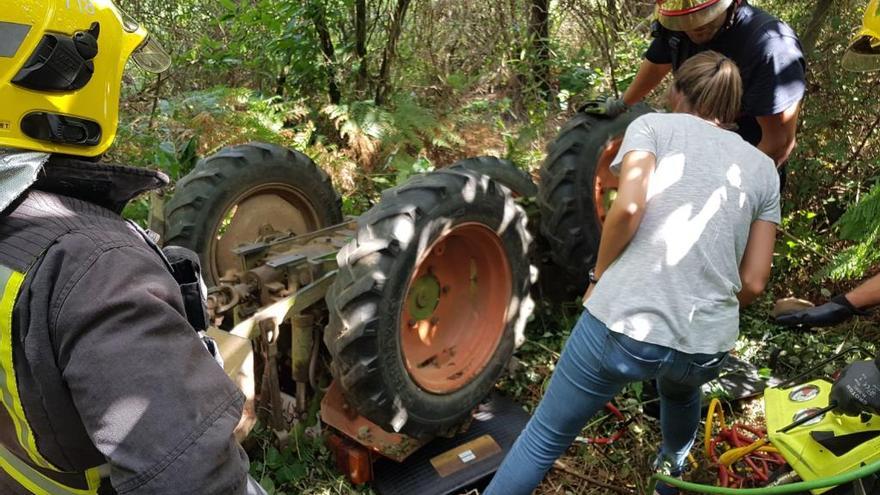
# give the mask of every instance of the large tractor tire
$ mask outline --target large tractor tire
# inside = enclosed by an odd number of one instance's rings
[[[531,240],[524,211],[514,201],[509,190],[484,175],[464,168],[442,170],[417,177],[405,184],[385,192],[380,203],[358,219],[357,237],[338,254],[339,274],[327,297],[331,317],[323,339],[333,358],[332,371],[349,403],[361,414],[384,428],[420,438],[451,433],[491,391],[523,337],[525,324],[534,306],[529,295],[532,273],[527,254]]]
[[[240,269],[240,262],[232,250],[242,244],[252,243],[266,232],[291,232],[298,235],[342,222],[341,201],[328,176],[309,158],[301,153],[271,144],[253,143],[225,148],[216,154],[200,161],[192,172],[177,183],[175,194],[165,207],[166,223],[166,244],[187,247],[200,256],[207,285],[215,285],[227,271]]]
[[[548,254],[564,275],[565,293],[582,294],[586,287],[588,271],[595,265],[602,226],[607,210],[616,193],[617,180],[608,167],[619,149],[625,129],[637,118],[652,111],[647,104],[637,104],[624,114],[612,119],[579,113],[564,126],[556,140],[549,146],[548,155],[541,170],[538,196],[537,200],[541,216],[541,232],[549,247]]]
[[[481,156],[460,160],[448,168],[452,170],[462,169],[471,170],[487,176],[509,189],[515,197],[533,198],[538,194],[538,188],[528,173],[519,168],[510,161],[491,156]]]

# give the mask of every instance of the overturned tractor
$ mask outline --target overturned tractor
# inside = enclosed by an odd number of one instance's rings
[[[466,427],[478,405],[486,399],[505,370],[532,311],[532,285],[538,274],[532,263],[551,273],[537,289],[542,296],[571,297],[582,287],[597,244],[603,209],[613,197],[613,180],[604,172],[628,123],[647,110],[646,106],[611,122],[580,114],[568,124],[550,151],[539,190],[528,175],[503,159],[485,157],[464,160],[450,167],[416,177],[383,193],[381,201],[358,219],[343,219],[340,200],[326,175],[307,156],[276,146],[257,143],[230,147],[204,160],[178,184],[174,196],[165,206],[164,236],[166,243],[188,247],[199,254],[209,287],[208,310],[229,373],[252,399],[246,408],[243,432],[253,425],[258,412],[275,431],[289,431],[291,421],[303,421],[320,409],[320,418],[333,429],[330,442],[348,475],[357,483],[370,479],[368,464],[375,454],[402,461],[433,437],[452,435]],[[526,210],[530,210],[533,233],[540,223],[541,240],[533,246]]]
[[[322,421],[369,450],[401,460],[430,438],[451,435],[467,421],[473,409],[492,391],[522,335],[533,305],[529,294],[534,273],[527,257],[531,243],[526,214],[509,189],[475,169],[507,170],[513,177],[528,178],[504,161],[486,158],[465,161],[447,169],[415,177],[406,184],[386,191],[378,204],[357,220],[342,220],[339,197],[322,171],[304,155],[264,143],[230,147],[203,161],[182,181],[166,207],[166,242],[190,248],[200,254],[210,286],[207,307],[229,371],[246,391],[255,392],[261,406],[248,412],[266,411],[266,421],[277,431],[289,430],[289,420],[303,418],[319,399]],[[353,466],[346,469],[356,475],[363,467]]]

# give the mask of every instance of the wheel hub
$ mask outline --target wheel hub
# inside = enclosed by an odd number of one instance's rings
[[[512,291],[512,275],[501,238],[496,231],[476,222],[459,224],[447,231],[429,247],[414,268],[414,273],[407,289],[400,315],[400,345],[406,368],[415,383],[428,393],[449,394],[459,390],[473,381],[490,363],[508,326],[507,313]]]
[[[415,281],[413,285],[408,306],[409,306],[410,315],[417,320],[426,320],[431,317],[439,304],[440,299],[441,287],[439,281],[433,274],[429,272]]]

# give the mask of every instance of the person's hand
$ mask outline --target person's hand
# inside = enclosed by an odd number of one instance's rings
[[[581,111],[588,114],[612,118],[619,116],[629,110],[629,106],[622,100],[614,97],[602,97],[587,102],[581,109]]]
[[[821,327],[832,326],[846,321],[856,315],[865,314],[856,308],[848,301],[844,295],[838,295],[825,304],[815,307],[781,315],[775,318],[776,323],[785,326],[802,326]]]
[[[847,366],[833,386],[830,396],[830,401],[837,404],[835,411],[850,416],[858,416],[862,413],[880,414],[880,372],[875,361],[857,361]]]

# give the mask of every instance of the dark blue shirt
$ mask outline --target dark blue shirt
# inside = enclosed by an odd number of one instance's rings
[[[737,132],[747,141],[756,146],[760,142],[762,133],[756,117],[779,114],[803,98],[805,90],[805,72],[806,66],[801,46],[796,34],[788,25],[762,10],[743,2],[737,10],[731,25],[720,32],[706,45],[696,45],[682,32],[671,31],[661,27],[644,56],[648,61],[658,64],[673,64],[674,70],[691,56],[706,50],[714,50],[730,58],[738,65],[743,81],[742,115],[737,122],[739,128]]]

